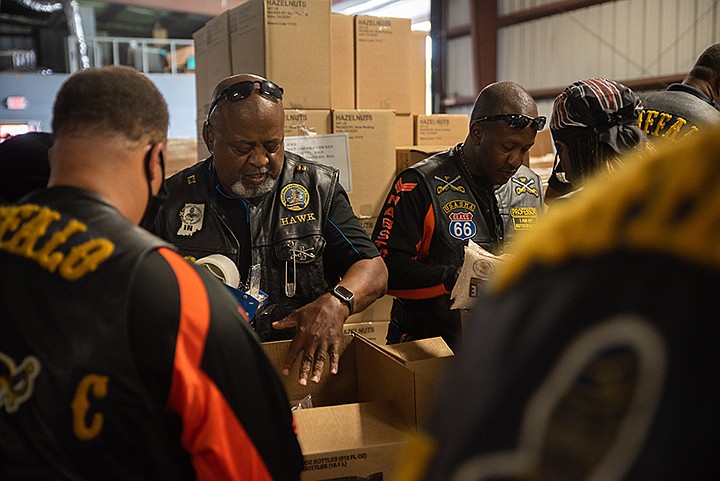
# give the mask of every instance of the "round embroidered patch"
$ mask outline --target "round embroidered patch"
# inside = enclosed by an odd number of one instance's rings
[[[284,186],[281,191],[280,198],[282,205],[289,210],[294,211],[300,211],[306,208],[309,203],[309,192],[305,187],[299,184],[293,183]]]

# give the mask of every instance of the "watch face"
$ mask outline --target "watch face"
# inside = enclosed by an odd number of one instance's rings
[[[336,285],[338,286],[335,286],[334,291],[337,295],[343,298],[344,300],[349,301],[353,300],[354,296],[353,293],[346,288],[340,285]]]

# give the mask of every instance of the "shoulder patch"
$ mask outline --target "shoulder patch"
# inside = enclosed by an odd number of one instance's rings
[[[405,192],[409,192],[413,190],[417,185],[417,183],[403,183],[402,178],[398,178],[398,179],[394,185],[394,189],[396,193]]]
[[[445,192],[449,191],[461,193],[466,193],[465,187],[461,185],[455,185],[458,181],[462,180],[462,176],[459,174],[451,180],[449,176],[442,177],[435,175],[434,179],[442,183],[436,186],[436,193],[439,195]]]
[[[17,411],[21,404],[32,396],[34,389],[34,382],[41,371],[41,365],[39,360],[33,356],[29,356],[24,359],[19,366],[16,366],[14,360],[0,351],[0,408],[4,407],[7,413],[12,413]]]
[[[520,177],[512,177],[512,183],[515,185],[514,190],[517,195],[528,194],[539,198],[539,191],[535,183],[535,179],[522,176]]]
[[[181,225],[176,235],[185,236],[191,236],[196,232],[202,229],[204,217],[205,204],[186,203],[179,213]]]

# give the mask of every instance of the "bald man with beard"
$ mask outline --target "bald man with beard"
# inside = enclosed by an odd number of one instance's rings
[[[297,357],[302,356],[298,383],[319,382],[328,360],[331,373],[337,373],[344,324],[349,315],[362,311],[385,292],[388,272],[378,252],[353,213],[346,192],[338,181],[338,170],[284,151],[284,129],[283,88],[258,75],[242,74],[226,78],[216,86],[203,130],[203,138],[211,155],[206,159],[172,176],[168,181],[169,196],[155,223],[154,231],[177,247],[183,256],[198,259],[214,253],[226,256],[239,268],[241,283],[246,283],[252,265],[261,266],[260,289],[269,295],[268,304],[251,322],[261,341],[292,339],[286,359],[286,375]]]

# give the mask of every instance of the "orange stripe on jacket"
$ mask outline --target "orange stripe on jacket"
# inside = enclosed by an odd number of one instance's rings
[[[443,284],[440,284],[435,286],[415,289],[388,289],[386,293],[388,295],[400,298],[416,300],[433,298],[449,293],[445,288]]]
[[[206,339],[210,323],[210,307],[207,293],[200,277],[186,261],[167,248],[162,248],[159,250],[175,273],[179,284],[181,313],[170,393],[168,400],[168,408],[181,416],[183,425],[181,439],[183,446],[190,454],[198,481],[227,480],[272,480],[263,460],[238,419],[215,384],[200,368]]]
[[[416,259],[421,259],[425,257],[429,254],[430,246],[434,231],[435,225],[435,219],[434,210],[431,204],[424,219],[423,226],[423,233],[421,238],[416,247],[417,252]]]

